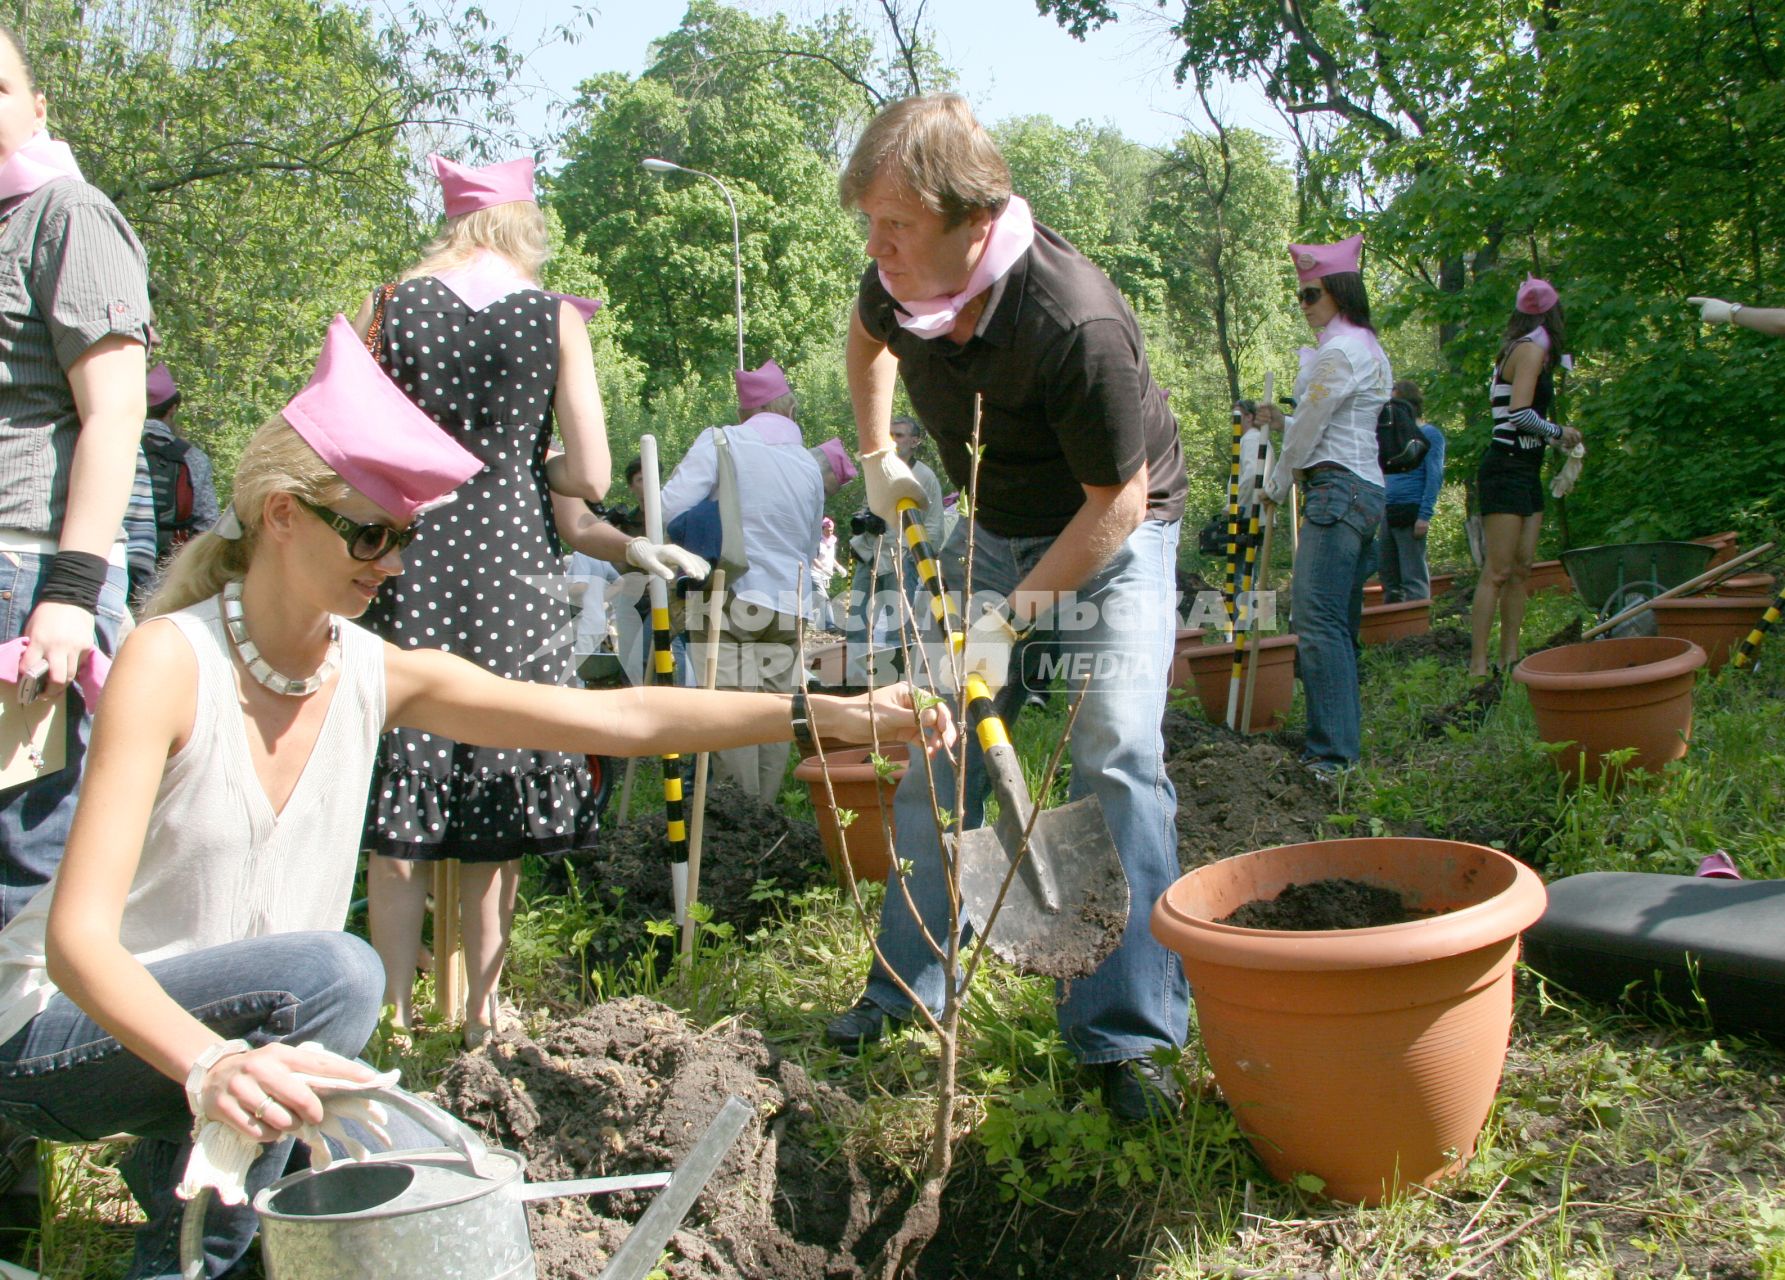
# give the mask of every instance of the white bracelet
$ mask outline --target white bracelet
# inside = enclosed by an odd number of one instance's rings
[[[1729,320],[1732,325],[1737,325],[1739,315],[1744,308],[1744,304],[1738,303],[1731,304]]]
[[[241,1039],[231,1039],[212,1044],[202,1051],[194,1061],[187,1074],[184,1086],[190,1111],[196,1119],[202,1120],[202,1089],[206,1075],[215,1064],[226,1057],[250,1052],[250,1045]]]

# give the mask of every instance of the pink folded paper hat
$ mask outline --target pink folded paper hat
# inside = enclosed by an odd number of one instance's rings
[[[1361,233],[1332,244],[1316,245],[1289,244],[1288,249],[1299,280],[1303,283],[1312,283],[1327,275],[1360,270],[1363,237]]]
[[[1702,859],[1695,874],[1699,877],[1740,880],[1742,877],[1734,861],[1726,851],[1719,849]]]
[[[827,459],[840,485],[846,484],[857,476],[858,470],[851,460],[845,447],[839,438],[831,437],[814,447]]]
[[[1517,291],[1515,306],[1519,312],[1531,315],[1543,315],[1556,305],[1559,296],[1557,291],[1548,281],[1529,275]]]
[[[482,468],[482,463],[411,402],[374,360],[344,316],[337,315],[331,324],[310,382],[281,411],[285,420],[345,482],[396,518],[406,523],[423,509],[438,503]]]
[[[735,370],[734,375],[740,411],[746,415],[779,397],[789,394],[791,389],[781,368],[772,358],[755,370]]]
[[[159,363],[148,371],[146,379],[146,400],[149,408],[155,408],[178,398],[180,394],[175,380],[165,363]]]
[[[437,154],[431,154],[428,160],[443,190],[446,217],[452,218],[500,204],[534,201],[534,160],[530,157],[479,167],[460,165]]]

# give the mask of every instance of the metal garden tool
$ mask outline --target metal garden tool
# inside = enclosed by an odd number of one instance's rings
[[[1051,810],[1036,811],[1015,750],[983,679],[975,674],[965,678],[964,712],[981,745],[987,773],[1001,807],[997,824],[951,836],[962,906],[974,928],[992,950],[1021,971],[1066,980],[1087,977],[1117,948],[1127,927],[1130,907],[1129,884],[1097,796],[1089,796]],[[950,661],[960,656],[964,639],[915,503],[905,499],[898,508],[903,535],[917,563],[917,573],[931,588],[933,613],[943,629]]]

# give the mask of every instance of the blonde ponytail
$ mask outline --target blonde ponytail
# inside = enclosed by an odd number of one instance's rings
[[[240,538],[228,539],[213,531],[200,534],[185,545],[170,562],[144,609],[144,618],[176,612],[217,594],[228,581],[243,579],[256,549],[266,500],[277,493],[289,493],[319,505],[330,506],[346,498],[351,489],[279,415],[259,426],[240,456],[234,480],[232,505],[243,530]]]

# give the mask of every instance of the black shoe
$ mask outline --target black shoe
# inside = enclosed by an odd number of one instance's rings
[[[857,1053],[864,1046],[878,1042],[890,1028],[896,1028],[904,1022],[885,1011],[867,996],[863,996],[849,1009],[835,1016],[825,1026],[825,1040],[832,1046],[847,1054]]]
[[[1179,1087],[1172,1069],[1146,1057],[1105,1064],[1102,1069],[1104,1104],[1118,1119],[1131,1123],[1168,1120],[1177,1114],[1181,1103]]]

